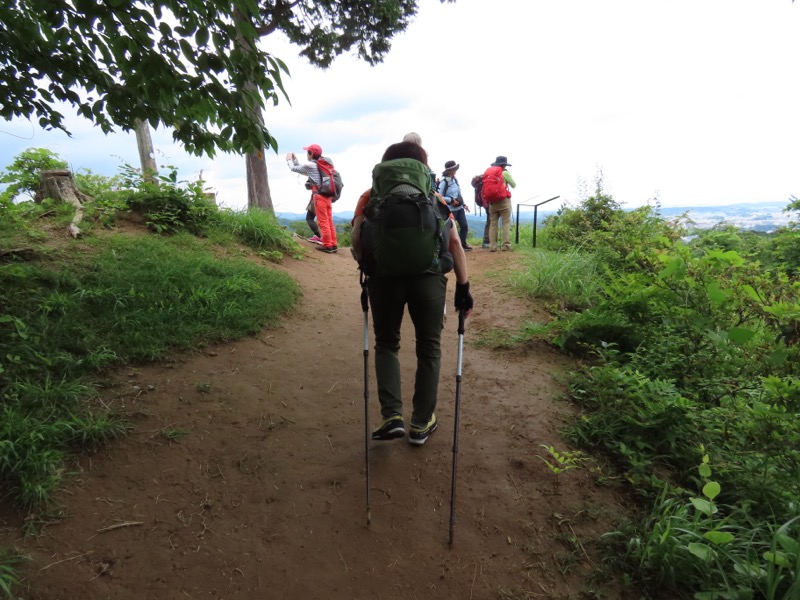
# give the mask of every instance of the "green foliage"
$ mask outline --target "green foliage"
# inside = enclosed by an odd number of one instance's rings
[[[0,595],[10,600],[14,600],[15,596],[12,592],[12,587],[19,582],[19,578],[16,572],[16,567],[25,560],[25,557],[0,550]]]
[[[553,474],[557,476],[566,471],[578,467],[584,459],[581,452],[576,450],[570,451],[558,451],[552,446],[542,444],[539,446],[543,448],[548,452],[548,457],[542,457],[537,455],[547,466]]]
[[[577,249],[583,252],[596,254],[599,261],[614,269],[636,269],[653,252],[678,240],[684,234],[684,225],[681,219],[673,223],[667,223],[658,215],[657,207],[645,206],[626,212],[612,197],[602,190],[602,177],[597,177],[595,194],[585,199],[576,209],[562,206],[556,214],[545,219],[541,247],[555,251],[567,251]]]
[[[587,307],[598,292],[598,281],[597,277],[598,261],[593,255],[585,253],[573,248],[560,252],[536,250],[531,254],[523,253],[522,258],[525,264],[525,269],[511,276],[512,285],[531,298],[545,298],[555,301],[562,309],[577,310]]]
[[[789,203],[784,210],[784,212],[791,212],[795,211],[800,212],[800,198],[794,196],[790,196]]]
[[[40,148],[29,148],[16,156],[11,164],[0,173],[0,184],[6,184],[4,189],[0,194],[0,209],[9,205],[22,194],[27,194],[31,199],[39,187],[42,170],[62,169],[67,167],[67,163],[56,154],[49,150]]]
[[[317,66],[328,67],[336,56],[352,50],[371,65],[384,59],[395,35],[404,31],[417,13],[417,1],[401,0],[303,0],[289,4],[256,3],[245,0],[145,0],[117,0],[99,11],[93,3],[70,4],[60,0],[44,3],[10,0],[0,5],[0,45],[4,50],[3,66],[0,70],[0,118],[37,118],[41,127],[67,130],[60,109],[65,104],[106,131],[133,131],[138,120],[175,129],[173,135],[190,152],[213,155],[216,150],[255,152],[278,147],[259,114],[269,101],[276,105],[284,91],[282,78],[289,71],[283,62],[261,49],[259,38],[279,30],[302,48],[300,53]]]
[[[74,177],[77,187],[85,194],[93,199],[94,201],[111,196],[117,196],[122,191],[124,184],[124,179],[122,175],[106,176],[94,173],[89,169],[84,168],[74,173]]]
[[[700,494],[696,496],[672,496],[665,488],[638,530],[611,533],[611,537],[628,538],[624,543],[628,567],[634,569],[631,574],[648,590],[670,590],[681,597],[695,591],[693,598],[700,600],[755,598],[778,600],[797,597],[800,592],[800,539],[796,517],[780,525],[755,521],[744,508],[717,503],[723,487],[711,477],[712,471],[708,454],[702,454],[702,461],[698,468]]]
[[[6,92],[0,99],[0,114],[4,119],[37,117],[41,127],[66,130],[59,108],[65,103],[107,133],[116,129],[133,131],[137,119],[174,128],[174,137],[191,152],[213,154],[216,148],[224,150],[253,150],[278,146],[264,125],[252,119],[244,107],[264,106],[265,100],[278,101],[286,65],[260,49],[256,42],[259,34],[253,27],[235,26],[234,11],[246,16],[255,5],[241,0],[230,2],[188,0],[179,4],[166,0],[122,0],[99,12],[91,5],[73,7],[62,2],[40,4],[13,0],[0,4],[0,46],[6,49],[0,83]]]
[[[256,250],[263,251],[269,250],[298,256],[302,253],[299,245],[291,236],[288,231],[284,229],[273,215],[257,209],[242,212],[224,211],[220,213],[220,229],[232,234],[236,240]]]
[[[177,442],[184,437],[188,435],[188,432],[182,429],[173,426],[169,426],[162,429],[161,434],[164,439],[171,443],[173,442]]]
[[[564,258],[530,260],[524,275],[513,278],[537,297],[559,298],[549,290],[576,285],[538,283],[555,279],[553,264],[572,265],[577,254],[599,266],[593,272],[564,269],[564,277],[576,278],[585,292],[580,303],[559,302],[555,320],[536,334],[591,360],[571,377],[570,396],[583,410],[567,435],[576,446],[606,453],[651,509],[643,522],[611,535],[625,550],[622,566],[649,597],[692,597],[698,600],[738,598],[800,598],[798,539],[800,480],[800,311],[797,261],[791,260],[797,239],[794,225],[770,234],[742,232],[724,223],[683,243],[683,224],[661,222],[649,208],[624,213],[599,187],[597,193],[577,209],[563,209],[546,227],[546,247],[556,249]],[[695,488],[701,493],[692,497],[684,490]],[[709,463],[716,464],[713,481]]]
[[[171,167],[168,175],[160,175],[154,181],[142,176],[140,171],[126,164],[123,170],[125,176],[123,180],[126,187],[136,189],[126,197],[127,204],[133,210],[144,214],[148,226],[156,233],[169,234],[186,231],[196,235],[203,235],[208,228],[218,222],[219,212],[214,202],[207,197],[201,180],[179,182],[176,169]]]

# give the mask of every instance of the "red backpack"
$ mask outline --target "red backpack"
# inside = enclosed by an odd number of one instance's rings
[[[322,156],[315,161],[320,173],[321,184],[316,192],[321,195],[328,197],[334,202],[340,198],[343,185],[341,175],[333,166],[332,162]]]
[[[482,195],[485,201],[490,204],[498,202],[511,197],[511,194],[503,177],[503,168],[499,166],[492,166],[487,169],[482,177]]]

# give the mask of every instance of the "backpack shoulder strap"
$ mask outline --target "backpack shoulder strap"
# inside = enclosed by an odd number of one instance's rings
[[[445,196],[450,184],[446,176],[443,181],[445,183],[443,191],[442,190],[441,194],[443,197]]]

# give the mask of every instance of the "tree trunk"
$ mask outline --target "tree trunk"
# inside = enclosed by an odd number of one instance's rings
[[[46,198],[68,203],[75,207],[75,214],[72,221],[68,227],[68,232],[75,238],[80,236],[81,232],[78,226],[84,216],[84,203],[92,199],[79,190],[76,185],[71,171],[63,169],[42,171],[39,187],[34,197],[34,201],[39,203]]]
[[[155,181],[158,174],[157,165],[154,156],[154,150],[148,122],[137,119],[135,130],[142,174],[144,181],[152,182]]]
[[[268,172],[263,152],[246,154],[246,171],[248,195],[248,209],[258,208],[267,212],[274,214],[274,210],[272,202],[268,179]]]
[[[255,152],[247,153],[246,158],[246,172],[248,196],[248,209],[259,208],[274,215],[274,210],[269,186],[267,170],[263,148]],[[256,124],[264,125],[263,113],[260,106],[246,107],[242,108]],[[246,21],[250,21],[248,25],[253,26],[251,19],[238,8],[234,8],[234,18],[237,28]],[[254,50],[247,42],[242,35],[237,35],[235,40],[238,47],[243,53],[249,53]],[[249,82],[245,82],[245,88],[256,92],[256,86]]]

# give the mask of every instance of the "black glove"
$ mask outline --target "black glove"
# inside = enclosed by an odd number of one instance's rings
[[[462,309],[466,311],[473,309],[473,299],[469,291],[469,282],[464,283],[462,284],[457,282],[455,289],[455,308],[460,311]]]

